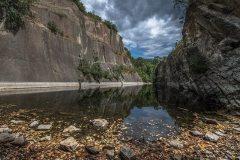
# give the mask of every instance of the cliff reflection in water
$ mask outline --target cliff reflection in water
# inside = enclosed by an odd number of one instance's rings
[[[177,134],[179,130],[175,118],[181,114],[177,109],[173,110],[163,106],[160,106],[152,86],[139,86],[137,87],[113,88],[103,89],[72,91],[56,92],[48,93],[28,94],[5,96],[0,96],[0,104],[14,104],[19,109],[35,110],[37,118],[45,117],[51,118],[51,121],[63,121],[68,123],[66,124],[77,124],[83,126],[89,122],[89,120],[97,118],[105,118],[111,123],[122,118],[123,122],[122,126],[123,130],[122,137],[130,137],[138,139],[155,140],[161,137]]]

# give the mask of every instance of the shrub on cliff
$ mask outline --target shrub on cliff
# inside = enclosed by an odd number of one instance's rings
[[[81,2],[79,1],[81,0],[73,0],[73,1],[81,12],[86,13],[87,13],[86,10],[86,9],[83,3]]]
[[[0,9],[3,14],[3,21],[5,21],[4,27],[13,33],[17,33],[19,29],[24,27],[24,22],[23,18],[30,13],[30,8],[31,4],[36,0],[1,0],[0,3]]]
[[[116,32],[118,32],[117,26],[111,22],[106,20],[105,19],[104,23],[108,28],[115,31]]]
[[[57,34],[61,34],[59,35],[63,36],[63,31],[62,31],[59,29],[54,21],[49,21],[47,25],[48,28],[52,33]]]

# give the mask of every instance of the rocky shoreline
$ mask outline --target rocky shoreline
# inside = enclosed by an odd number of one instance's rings
[[[125,129],[122,125],[123,120],[119,119],[113,122],[103,119],[97,119],[87,120],[86,126],[82,126],[76,123],[70,124],[63,121],[55,121],[54,117],[49,117],[40,120],[35,110],[19,110],[9,111],[11,107],[17,108],[17,106],[6,105],[0,107],[1,111],[0,122],[0,159],[16,159],[16,157],[23,159],[121,159],[125,160],[132,159],[216,159],[239,159],[240,147],[240,120],[239,113],[227,114],[223,112],[200,114],[195,113],[194,121],[190,124],[185,124],[180,127],[181,131],[178,135],[169,137],[161,138],[157,141],[151,142],[145,140],[140,137],[136,140],[131,137],[122,137],[121,132]],[[89,134],[85,135],[83,130],[92,130],[96,131]],[[213,114],[216,119],[210,119]]]

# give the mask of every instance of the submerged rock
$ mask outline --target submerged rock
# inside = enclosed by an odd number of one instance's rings
[[[87,146],[86,148],[87,152],[94,155],[99,154],[100,151],[95,147],[91,146]]]
[[[26,144],[27,141],[26,140],[24,137],[25,136],[20,135],[22,136],[17,135],[19,136],[16,136],[13,142],[11,142],[11,144],[19,146],[24,146],[22,145]]]
[[[70,137],[66,139],[65,140],[60,142],[60,147],[62,150],[71,152],[76,150],[78,146],[78,142],[72,137]]]
[[[173,140],[169,142],[170,146],[180,149],[184,147],[183,143],[181,141],[177,140]]]
[[[203,136],[204,134],[198,131],[191,131],[190,134],[194,136]]]
[[[34,121],[32,122],[31,122],[29,126],[32,128],[37,127],[39,125],[39,121]]]
[[[1,133],[0,136],[0,143],[4,143],[14,141],[15,137],[14,135],[7,132],[5,133]]]
[[[46,125],[39,125],[37,128],[37,130],[50,130],[52,127],[52,125],[50,124]]]
[[[12,132],[12,129],[10,129],[6,127],[7,128],[0,128],[0,133],[7,132],[9,133]]]
[[[205,136],[205,139],[212,142],[217,142],[218,141],[220,137],[217,135],[210,132],[207,132]]]
[[[105,129],[108,125],[109,124],[107,120],[103,119],[95,119],[91,121],[90,121],[92,125],[98,128]]]
[[[77,128],[74,126],[69,126],[69,127],[64,129],[63,133],[69,133],[78,132],[82,130],[78,128]]]
[[[122,147],[122,148],[120,152],[120,157],[124,160],[132,160],[136,159],[136,156],[133,150],[126,146]]]

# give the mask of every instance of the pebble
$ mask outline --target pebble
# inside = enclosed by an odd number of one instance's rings
[[[77,128],[74,126],[69,126],[69,127],[64,129],[63,133],[69,133],[78,132],[82,130],[78,128]]]
[[[170,158],[173,160],[182,160],[182,155],[175,155]]]
[[[120,156],[122,159],[123,160],[132,160],[136,159],[136,156],[133,150],[126,146],[125,146],[123,147],[122,147],[120,152]]]
[[[38,141],[42,142],[47,141],[51,141],[51,136],[47,136],[40,138],[40,140]]]
[[[37,127],[39,125],[39,121],[33,121],[29,126],[32,128]]]
[[[37,128],[37,130],[50,130],[52,127],[52,125],[50,124],[46,125],[39,125]]]
[[[19,121],[15,120],[11,120],[10,122],[14,124],[23,124],[24,122],[25,121],[17,120]]]
[[[205,136],[205,139],[212,142],[217,142],[218,141],[220,137],[217,135],[210,132],[207,132]]]
[[[22,136],[16,136],[13,142],[11,142],[11,144],[19,146],[24,146],[22,145],[26,144],[26,138],[25,140],[24,136],[20,135]]]
[[[206,118],[204,120],[206,123],[211,124],[217,125],[218,123],[216,119],[212,119]]]
[[[240,132],[240,127],[238,128],[234,128],[235,131]]]
[[[91,146],[87,146],[86,149],[87,152],[91,154],[96,155],[100,153],[100,151],[95,147]]]
[[[78,146],[78,144],[76,140],[72,137],[70,137],[66,139],[65,140],[60,142],[60,147],[62,150],[71,152],[76,150]]]
[[[115,152],[114,150],[107,150],[107,153],[106,154],[108,158],[112,160],[113,158],[114,160]]]
[[[105,119],[95,119],[91,121],[90,121],[93,126],[103,129],[105,129],[108,125],[109,124],[107,120]]]
[[[12,129],[6,128],[0,128],[0,133],[7,132],[9,133],[12,132]]]
[[[0,136],[0,143],[4,143],[14,141],[15,137],[14,135],[7,132],[5,133],[1,133]]]
[[[184,145],[182,144],[183,143],[178,140],[173,140],[168,143],[173,147],[180,149],[184,147]]]
[[[191,131],[190,134],[194,136],[203,136],[204,134],[198,131]]]
[[[217,131],[213,133],[215,133],[215,134],[222,137],[226,135],[222,132],[218,131]]]

